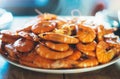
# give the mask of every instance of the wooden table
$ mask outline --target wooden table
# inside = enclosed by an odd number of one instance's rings
[[[54,74],[46,73],[36,72],[28,70],[23,69],[10,64],[11,63],[9,63],[1,57],[0,58],[0,79],[120,79],[120,61],[110,66],[106,67],[102,69],[97,70],[89,72],[82,73],[68,74]],[[26,22],[27,22],[26,18],[28,17],[23,18],[21,17],[16,17],[13,22],[12,25],[11,29],[13,29],[17,27],[15,26],[21,27],[21,25],[22,25]]]

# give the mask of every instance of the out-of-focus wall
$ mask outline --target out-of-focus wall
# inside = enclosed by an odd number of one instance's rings
[[[109,0],[109,2],[108,9],[107,9],[109,13],[109,16],[116,17],[118,16],[118,11],[120,11],[120,0]]]
[[[109,0],[0,0],[0,7],[5,8],[7,10],[11,11],[13,14],[18,15],[31,15],[36,14],[34,10],[36,8],[40,10],[42,12],[47,12],[54,13],[58,15],[71,15],[71,11],[74,9],[76,9],[80,10],[82,16],[83,15],[94,15],[95,13],[96,12],[100,10],[104,9],[107,4],[106,2]]]

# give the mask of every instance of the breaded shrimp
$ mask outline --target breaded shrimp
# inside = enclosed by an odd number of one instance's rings
[[[48,32],[46,33],[39,34],[39,37],[46,40],[50,40],[56,42],[64,43],[71,44],[75,44],[79,42],[80,41],[76,38],[68,35],[60,34]]]
[[[69,45],[68,44],[60,43],[55,43],[50,41],[46,41],[45,44],[46,46],[54,50],[59,51],[67,51],[69,49]]]
[[[60,52],[52,50],[45,46],[41,44],[39,44],[36,49],[37,53],[41,56],[48,59],[54,59],[52,60],[60,59],[64,58],[73,54],[73,50],[70,48],[66,51]]]
[[[87,43],[91,42],[95,39],[96,35],[95,29],[94,31],[92,28],[85,26],[81,25],[80,24],[79,29],[77,33],[77,35],[79,39],[82,43]]]

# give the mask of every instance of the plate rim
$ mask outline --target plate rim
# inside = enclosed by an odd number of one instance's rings
[[[9,60],[9,59],[4,57],[4,56],[0,54],[0,58],[1,57],[7,61],[9,63],[17,67],[24,69],[33,71],[38,72],[45,73],[58,74],[67,74],[80,73],[93,71],[101,69],[109,66],[116,63],[116,62],[120,61],[120,55],[116,58],[115,58],[109,62],[104,64],[99,65],[91,67],[83,68],[69,69],[49,69],[35,68],[27,66],[17,63],[14,62]]]

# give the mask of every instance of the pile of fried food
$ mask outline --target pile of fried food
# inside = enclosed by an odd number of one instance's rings
[[[109,62],[120,55],[120,43],[119,38],[118,36],[114,34],[115,29],[113,28],[108,29],[103,26],[105,25],[99,24],[99,25],[92,22],[88,22],[87,20],[81,20],[78,18],[74,18],[67,20],[63,18],[58,18],[58,16],[53,14],[45,13],[41,15],[39,15],[34,19],[34,23],[28,26],[21,29],[17,30],[14,32],[8,30],[4,30],[0,31],[0,51],[1,55],[10,60],[14,62],[16,62],[26,66],[38,68],[56,69],[60,69],[67,68],[65,69],[72,68],[80,68],[98,66],[96,65],[104,64]]]

